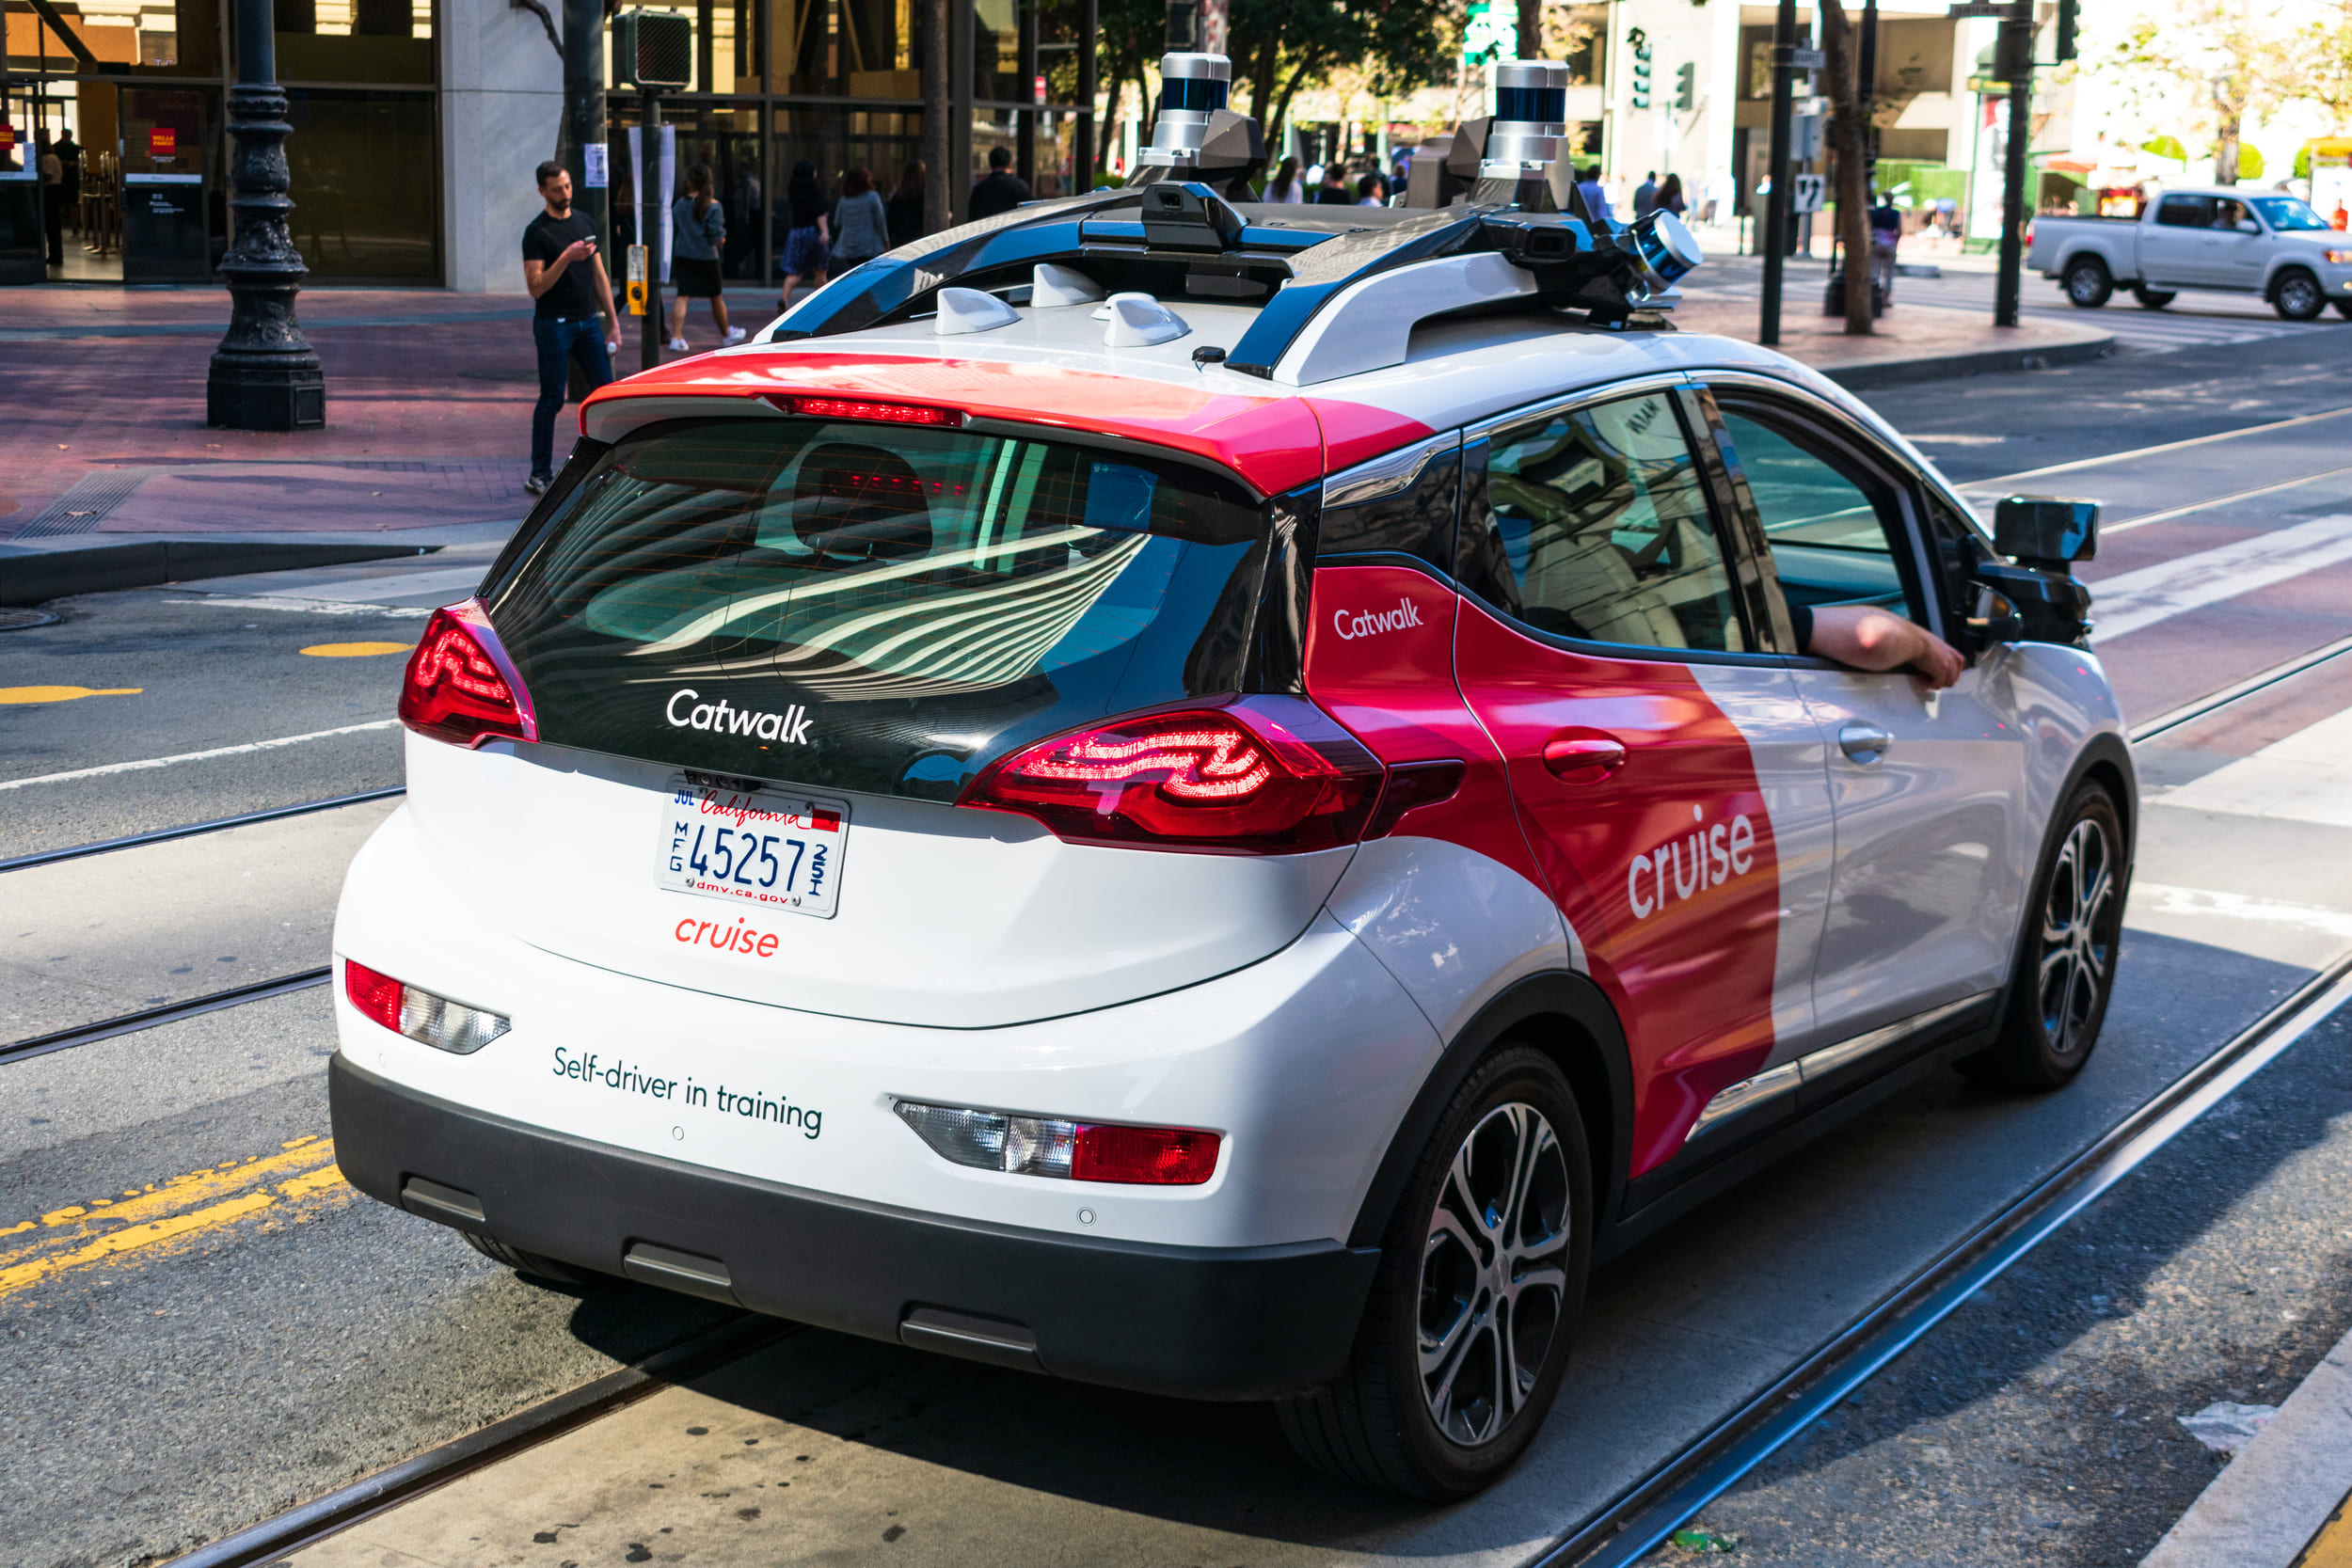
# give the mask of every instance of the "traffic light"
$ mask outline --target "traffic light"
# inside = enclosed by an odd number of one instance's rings
[[[1637,27],[1629,30],[1628,39],[1633,57],[1631,91],[1631,107],[1637,111],[1650,107],[1652,51],[1644,30]]]
[[[2079,0],[2058,0],[2055,60],[2061,63],[2074,59],[2077,56],[2077,36],[2079,14]]]
[[[1677,67],[1675,107],[1677,112],[1689,112],[1695,106],[1695,63],[1686,62]]]

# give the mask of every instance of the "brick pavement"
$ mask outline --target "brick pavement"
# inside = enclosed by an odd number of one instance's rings
[[[510,520],[521,516],[535,372],[525,294],[467,295],[436,291],[321,290],[304,293],[300,312],[326,372],[329,421],[324,431],[278,434],[212,431],[202,422],[206,368],[228,309],[219,289],[75,286],[9,290],[0,344],[0,539],[55,539],[72,535],[395,530]],[[1973,314],[1912,307],[1887,321],[1882,337],[1853,341],[1794,300],[1786,316],[1784,348],[1824,368],[1977,351],[2064,333],[2043,326],[1999,335]],[[1683,328],[1753,337],[1755,308],[1748,300],[1708,298],[1698,290],[1677,315]],[[771,295],[751,289],[729,301],[741,324],[762,325]],[[689,341],[707,348],[713,336],[707,313],[697,309],[688,325]],[[621,358],[636,363],[633,328]]]

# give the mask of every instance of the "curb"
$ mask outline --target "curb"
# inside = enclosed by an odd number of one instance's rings
[[[2142,1568],[2291,1568],[2352,1489],[2352,1336],[2345,1337],[2315,1366],[2261,1433],[2231,1461],[2142,1562]]]
[[[1834,367],[1814,367],[1818,372],[1851,391],[1983,374],[2039,370],[2104,358],[2114,353],[2117,343],[2111,335],[2102,334],[2095,338],[2058,344],[2007,347],[1939,356],[1924,356]]]
[[[437,552],[438,545],[239,541],[139,540],[120,544],[54,550],[13,549],[0,543],[0,606],[26,606],[70,595],[158,586],[180,581],[418,556]]]

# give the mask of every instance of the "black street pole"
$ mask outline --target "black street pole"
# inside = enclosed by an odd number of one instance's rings
[[[1099,0],[1083,0],[1079,46],[1078,117],[1074,144],[1073,194],[1086,194],[1093,189],[1098,145],[1095,103],[1099,87],[1097,51],[1099,46]]]
[[[1995,54],[2005,61],[2010,95],[2007,143],[2005,150],[2005,183],[1994,322],[1996,326],[2012,327],[2019,325],[2023,233],[2025,223],[2035,26],[2032,0],[2014,0],[2010,15],[2000,23],[2006,47]]]
[[[606,142],[608,135],[604,69],[604,0],[564,0],[563,59],[564,102],[564,160],[574,179],[574,209],[587,218],[608,255],[612,252],[608,189],[604,184],[589,185],[585,148]]]
[[[641,328],[641,369],[651,370],[662,363],[660,354],[663,338],[661,286],[656,242],[669,193],[653,189],[660,167],[659,129],[660,124],[658,94],[649,88],[641,91],[643,165],[635,173],[639,214],[637,240],[645,254],[645,310]]]
[[[1789,241],[1791,124],[1797,21],[1795,0],[1779,0],[1774,23],[1767,200],[1763,245],[1764,261],[1758,342],[1768,346],[1779,343],[1783,278]]]
[[[234,138],[230,196],[235,235],[218,267],[230,291],[232,313],[229,330],[211,359],[207,386],[207,425],[233,429],[284,431],[325,427],[325,384],[320,360],[299,327],[294,306],[300,278],[308,271],[289,235],[290,175],[285,152],[287,97],[275,81],[273,0],[236,0],[235,18],[238,79],[228,94],[229,127]]]
[[[1856,111],[1860,125],[1859,144],[1864,171],[1863,186],[1866,200],[1875,192],[1875,166],[1877,159],[1877,140],[1872,123],[1872,103],[1877,66],[1878,23],[1878,0],[1865,0],[1856,70]]]

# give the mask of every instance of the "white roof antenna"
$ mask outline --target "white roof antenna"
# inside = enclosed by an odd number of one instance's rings
[[[1073,268],[1049,262],[1041,262],[1033,270],[1031,304],[1033,308],[1054,308],[1096,303],[1104,300],[1105,291],[1089,277]]]
[[[937,311],[932,328],[936,336],[961,335],[986,331],[1012,324],[1020,320],[1018,312],[1002,299],[982,291],[954,286],[941,289],[936,297]]]
[[[1109,296],[1104,343],[1110,347],[1150,346],[1167,342],[1189,334],[1189,324],[1149,293],[1122,293]]]

